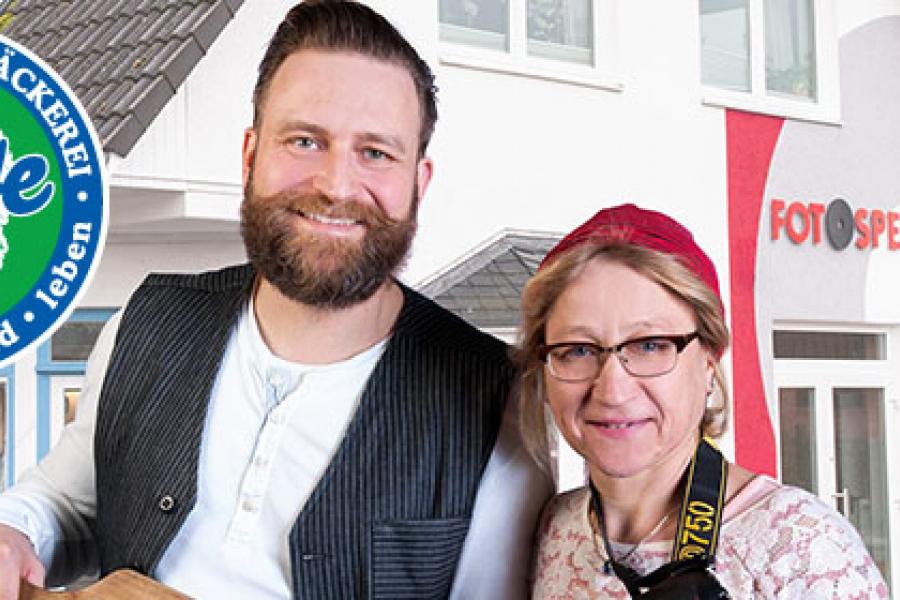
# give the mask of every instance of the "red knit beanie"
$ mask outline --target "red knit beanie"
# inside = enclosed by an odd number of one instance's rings
[[[637,245],[675,256],[679,260],[714,292],[719,301],[719,306],[724,317],[724,309],[715,268],[711,260],[695,242],[690,231],[674,220],[659,212],[640,208],[632,204],[625,204],[598,211],[593,217],[567,235],[547,253],[538,269],[545,267],[559,255],[577,246],[587,242],[601,246],[616,242]]]

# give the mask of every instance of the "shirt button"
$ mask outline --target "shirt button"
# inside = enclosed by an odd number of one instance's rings
[[[160,510],[164,512],[169,512],[173,510],[176,503],[174,498],[170,495],[165,495],[160,498],[158,505]]]
[[[259,456],[254,459],[254,466],[261,468],[265,467],[268,463],[268,461],[265,457]]]
[[[276,388],[281,387],[282,383],[282,379],[280,375],[276,373],[274,373],[269,376],[269,384]]]
[[[250,513],[255,513],[258,509],[257,505],[253,502],[249,500],[243,501],[241,506],[243,511]]]

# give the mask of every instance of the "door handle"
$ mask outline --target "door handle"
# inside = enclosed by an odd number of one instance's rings
[[[842,491],[833,493],[832,496],[835,500],[835,509],[842,514],[845,518],[850,519],[849,503],[850,499],[850,494],[848,488],[844,487]]]

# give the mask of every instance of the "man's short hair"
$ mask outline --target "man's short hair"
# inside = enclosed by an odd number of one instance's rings
[[[261,119],[262,105],[274,74],[288,56],[295,52],[306,49],[353,52],[404,67],[412,78],[418,95],[421,113],[421,122],[419,138],[419,156],[424,155],[437,120],[436,91],[433,73],[425,61],[388,20],[364,4],[350,0],[308,0],[293,7],[287,14],[272,37],[258,70],[258,78],[253,91],[254,126],[258,127]]]

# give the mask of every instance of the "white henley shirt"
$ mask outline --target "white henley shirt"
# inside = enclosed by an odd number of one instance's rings
[[[289,598],[291,577],[288,536],[297,516],[331,460],[360,401],[363,388],[386,346],[387,339],[344,361],[325,365],[304,365],[285,361],[272,354],[260,335],[251,305],[247,304],[231,336],[213,387],[200,447],[197,502],[153,573],[156,579],[196,598]],[[552,484],[525,452],[518,433],[514,402],[510,402],[493,452],[480,484],[470,527],[450,598],[524,599],[534,529],[541,506],[552,493]],[[46,566],[62,557],[63,571],[77,568],[93,557],[71,555],[84,546],[65,543],[87,533],[86,519],[96,514],[93,450],[93,435],[98,397],[120,318],[117,314],[104,329],[89,360],[77,420],[66,428],[59,442],[38,466],[24,474],[16,485],[0,497],[0,521],[26,533]]]

